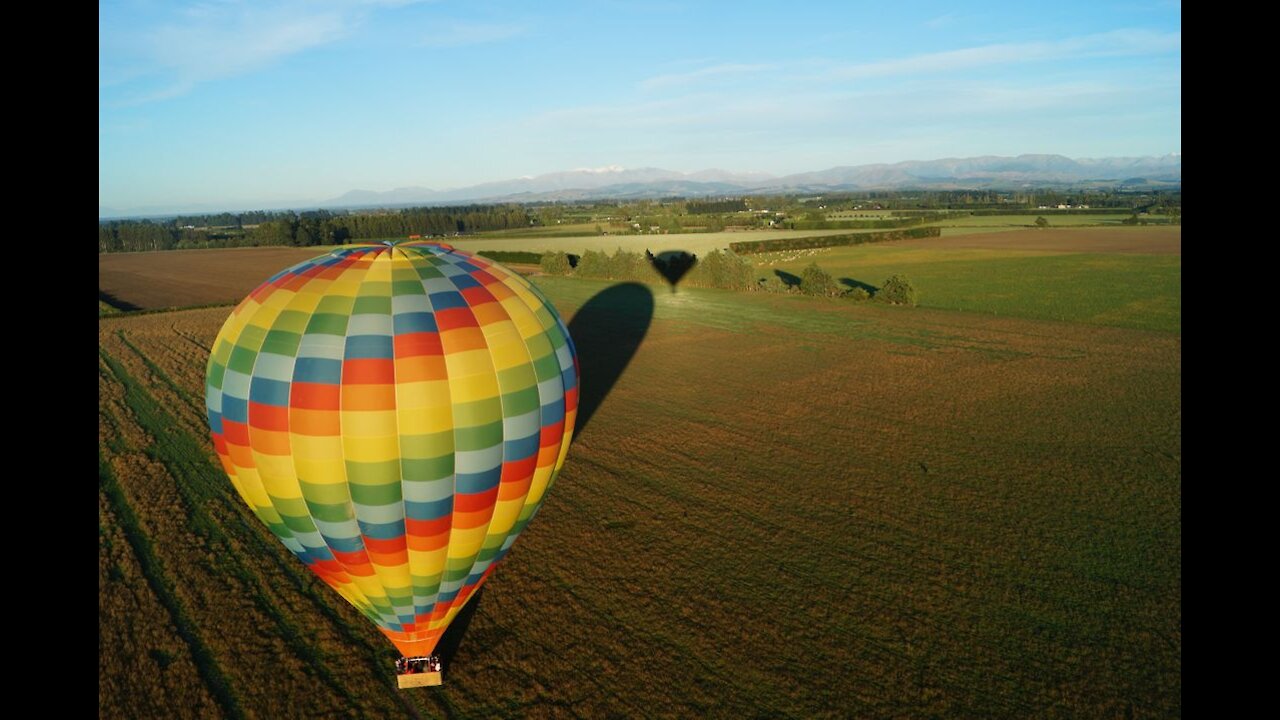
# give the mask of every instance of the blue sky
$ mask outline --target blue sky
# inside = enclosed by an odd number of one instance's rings
[[[153,2],[100,2],[99,99],[99,205],[114,209],[171,208],[242,209],[323,201],[353,189],[386,190],[409,185],[441,189],[561,170],[613,165],[691,171],[711,168],[784,174],[845,165],[992,154],[1057,153],[1073,157],[1160,155],[1181,151],[1181,4],[1164,2],[1021,4],[974,2],[545,2],[361,0]]]

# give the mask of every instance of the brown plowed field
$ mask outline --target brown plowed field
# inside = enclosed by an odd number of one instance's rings
[[[101,297],[121,309],[156,309],[202,305],[236,303],[273,274],[286,267],[327,252],[333,248],[296,248],[271,247],[99,254],[99,289]]]
[[[1175,717],[1181,714],[1181,340],[1178,334],[754,293],[655,289],[646,335],[578,438],[544,508],[489,583],[442,689],[394,690],[390,643],[298,563],[243,506],[218,466],[203,427],[203,373],[208,347],[230,309],[220,308],[100,319],[100,451],[122,493],[100,506],[100,704],[102,716],[242,714],[251,717],[948,717]],[[574,315],[611,291],[608,282],[537,278],[580,339],[584,388],[603,381],[598,369],[622,323],[603,311],[592,328]],[[142,577],[117,518],[125,506],[137,515],[165,584]],[[158,598],[180,607],[183,635]],[[133,677],[154,674],[134,691]]]

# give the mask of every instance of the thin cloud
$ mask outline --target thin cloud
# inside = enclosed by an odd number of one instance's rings
[[[947,26],[953,23],[956,18],[955,13],[948,13],[933,18],[925,22],[925,26],[931,29],[939,29]]]
[[[650,90],[687,85],[713,78],[759,72],[769,70],[772,66],[764,64],[721,64],[683,73],[673,73],[660,75],[648,78],[638,83],[641,89]]]
[[[524,34],[525,30],[522,26],[503,24],[488,24],[456,22],[437,29],[419,43],[421,46],[435,48],[450,48],[498,42]]]
[[[153,87],[117,104],[135,105],[184,95],[202,83],[246,74],[263,68],[289,56],[339,40],[379,8],[404,6],[421,0],[350,0],[259,2],[234,1],[191,4],[176,8],[165,21],[141,30],[114,28],[100,30],[100,45],[108,47],[108,68],[100,67],[100,87],[121,86],[133,83],[148,83]],[[128,71],[122,70],[122,63],[129,63]]]
[[[1179,94],[1177,81],[1152,82],[1148,77],[1129,82],[1038,78],[1000,81],[976,81],[856,90],[786,89],[766,96],[744,96],[738,93],[704,93],[626,103],[577,106],[546,111],[520,120],[521,128],[552,136],[567,130],[590,133],[679,131],[704,137],[749,133],[770,136],[781,129],[794,136],[845,136],[851,133],[876,133],[881,127],[939,127],[953,122],[970,126],[1011,127],[1025,124],[1026,117],[1078,117],[1134,110],[1167,103]]]
[[[889,60],[864,63],[837,68],[832,74],[838,78],[854,79],[893,76],[934,74],[1002,64],[1067,59],[1149,55],[1180,51],[1181,32],[1163,33],[1141,30],[1121,30],[1110,32],[1046,42],[996,44]]]

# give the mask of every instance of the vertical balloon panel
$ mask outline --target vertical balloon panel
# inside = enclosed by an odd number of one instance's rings
[[[249,507],[297,557],[374,623],[406,656],[429,655],[450,622],[498,564],[537,511],[563,465],[573,431],[578,399],[578,367],[574,345],[552,305],[528,281],[491,261],[434,242],[347,247],[301,263],[272,276],[234,309],[215,341],[207,370],[206,397],[212,441],[233,486]]]

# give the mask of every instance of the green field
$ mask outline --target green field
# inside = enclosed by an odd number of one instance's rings
[[[1068,211],[1046,210],[1037,215],[994,215],[951,218],[934,224],[943,227],[943,236],[963,235],[972,233],[1017,230],[1035,227],[1036,217],[1043,216],[1049,223],[1049,227],[1088,227],[1092,226],[1115,227],[1123,227],[1121,223],[1132,215],[1128,212],[1109,214],[1072,214]]]
[[[1012,250],[907,248],[888,243],[771,254],[757,265],[763,277],[780,270],[797,276],[813,261],[836,278],[878,287],[893,274],[905,274],[919,290],[921,306],[990,314],[1078,322],[1100,325],[1180,332],[1181,258],[1177,255],[1094,253],[1066,254]]]
[[[906,274],[919,289],[921,305],[934,308],[1180,333],[1181,257],[1164,251],[1111,252],[1109,247],[1094,248],[1095,239],[1085,234],[1078,250],[1021,249],[1017,240],[991,247],[946,247],[945,239],[992,233],[1022,233],[1034,245],[1036,232],[1046,237],[1059,237],[1058,227],[1079,228],[1071,232],[1096,233],[1108,241],[1117,235],[1139,237],[1175,231],[1169,228],[1124,227],[1118,223],[1129,215],[1054,215],[1049,231],[1032,231],[1034,216],[1010,215],[952,219],[942,222],[944,241],[921,248],[901,241],[751,256],[764,278],[779,270],[797,276],[813,261],[847,285],[878,287],[892,274]],[[506,249],[544,252],[556,250],[579,253],[589,249],[611,252],[619,248],[636,252],[678,249],[700,254],[725,247],[729,242],[760,240],[792,235],[777,231],[698,234],[497,239],[491,236],[452,242],[461,249]],[[849,230],[796,232],[804,236],[843,234]]]

